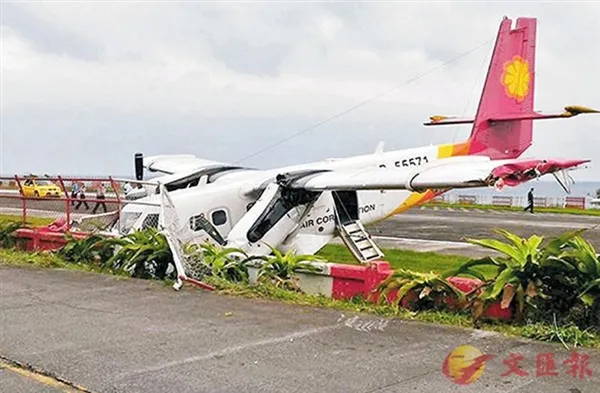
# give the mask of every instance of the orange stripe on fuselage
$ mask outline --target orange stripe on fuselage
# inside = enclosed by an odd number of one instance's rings
[[[413,192],[407,199],[389,214],[386,218],[403,212],[413,207],[427,202],[434,198],[437,194],[431,190],[426,191],[421,193],[417,192]],[[440,145],[438,147],[438,154],[437,158],[440,159],[452,157],[469,155],[471,143],[468,141],[463,143]]]
[[[471,143],[468,141],[464,142],[455,144],[450,144],[442,145],[438,146],[438,159],[461,156],[469,155]]]
[[[386,218],[403,212],[413,207],[426,202],[434,198],[436,195],[432,190],[428,190],[422,193],[413,192],[407,199],[389,214]]]

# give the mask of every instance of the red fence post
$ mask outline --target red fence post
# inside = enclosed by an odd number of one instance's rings
[[[21,197],[22,205],[22,224],[25,225],[26,223],[26,216],[27,218],[26,210],[27,206],[26,205],[26,200],[21,183],[19,178],[16,174],[15,176],[15,180],[18,186]]]
[[[117,201],[118,213],[118,218],[120,221],[121,211],[121,201],[119,193],[119,189],[120,185],[116,183],[112,177],[113,176],[109,176],[109,180],[112,188],[115,193]]]
[[[66,231],[69,232],[70,230],[70,209],[71,201],[70,195],[67,190],[63,180],[61,176],[59,174],[58,179],[62,189],[65,194],[66,202],[66,223],[67,227]]]

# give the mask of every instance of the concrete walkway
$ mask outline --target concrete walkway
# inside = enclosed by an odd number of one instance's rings
[[[0,392],[65,392],[61,385],[47,384],[36,370],[57,376],[82,387],[71,391],[146,393],[161,392],[278,392],[329,392],[333,393],[374,392],[536,392],[553,393],[596,392],[600,382],[600,351],[587,350],[578,353],[588,355],[592,375],[581,379],[572,377],[563,363],[571,354],[560,345],[550,345],[505,338],[494,333],[385,319],[376,316],[345,313],[336,310],[287,305],[274,301],[245,299],[186,289],[177,292],[159,282],[125,279],[81,272],[0,266]],[[470,385],[457,385],[442,373],[443,360],[452,349],[466,343],[493,357],[487,361],[483,375]],[[536,356],[540,353],[554,353],[558,376],[536,377]],[[508,368],[503,362],[511,352],[523,356],[522,367],[530,374],[526,376],[501,376]],[[8,366],[14,361],[30,365],[34,371],[19,373],[17,368]]]

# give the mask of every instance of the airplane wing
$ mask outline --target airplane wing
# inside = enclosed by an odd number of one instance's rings
[[[292,174],[280,176],[279,182],[290,188],[303,189],[309,191],[342,190],[368,190],[403,189],[413,191],[422,191],[430,189],[468,188],[475,187],[489,187],[493,186],[499,189],[505,186],[515,186],[547,174],[555,174],[575,169],[590,160],[521,159],[497,160],[491,160],[487,157],[478,157],[470,156],[445,159],[415,169],[393,168],[373,168],[358,170],[340,170],[322,171],[297,175]],[[568,186],[561,184],[564,188]]]
[[[181,154],[183,155],[158,155],[143,158],[143,167],[151,172],[160,172],[168,175],[184,172],[190,172],[208,167],[223,166],[229,166],[229,164],[216,161],[201,159],[193,155]]]

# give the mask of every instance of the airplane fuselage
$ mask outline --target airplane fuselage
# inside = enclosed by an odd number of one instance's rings
[[[197,241],[203,237],[210,241],[210,237],[194,225],[198,217],[205,217],[211,222],[223,238],[227,238],[233,227],[241,220],[258,197],[247,192],[258,184],[273,182],[276,175],[311,170],[335,170],[381,168],[387,168],[400,174],[453,155],[453,145],[441,145],[392,151],[342,158],[264,170],[236,171],[218,176],[213,182],[189,188],[176,190],[169,193],[178,215],[179,225],[190,225]],[[293,232],[289,234],[281,245],[282,250],[293,248],[300,253],[314,253],[330,241],[336,234],[336,216],[333,192],[324,190],[311,207],[294,226]],[[429,200],[434,196],[433,192],[418,193],[405,190],[354,191],[356,200],[356,219],[367,226]],[[160,208],[134,204],[128,204],[123,210],[123,216],[125,220],[133,214],[137,214],[135,227],[141,227],[152,220],[144,219],[149,215],[159,215]],[[144,200],[158,203],[161,195],[152,195]]]

